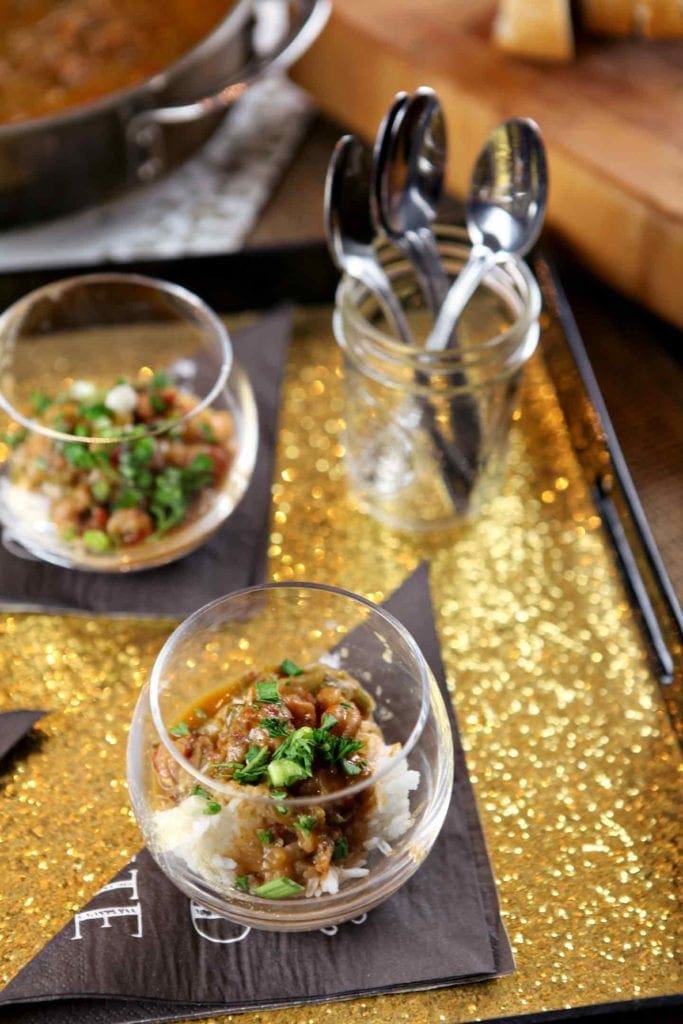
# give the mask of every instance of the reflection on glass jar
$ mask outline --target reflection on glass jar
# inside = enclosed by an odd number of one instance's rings
[[[170,562],[195,548],[223,523],[246,490],[255,462],[257,443],[257,414],[249,381],[234,363],[229,337],[220,321],[196,296],[176,286],[132,275],[100,274],[65,280],[40,289],[16,303],[0,319],[0,403],[11,419],[1,438],[4,458],[0,476],[0,513],[4,542],[10,549],[65,566],[98,571],[132,571]]]
[[[522,369],[539,342],[540,291],[526,264],[513,258],[496,267],[485,279],[463,313],[449,348],[441,353],[424,349],[431,322],[409,263],[389,245],[380,250],[380,258],[405,309],[415,344],[408,347],[389,333],[380,305],[363,285],[345,276],[339,286],[334,317],[335,335],[345,354],[346,456],[349,482],[362,508],[392,527],[416,530],[441,529],[477,515],[483,504],[501,490],[509,430]],[[444,269],[454,278],[470,251],[465,232],[457,228],[441,228],[437,237]]]

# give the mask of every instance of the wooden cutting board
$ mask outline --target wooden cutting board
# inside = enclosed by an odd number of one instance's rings
[[[449,187],[459,196],[464,192],[471,165],[488,131],[500,120],[513,115],[532,116],[540,125],[548,147],[551,179],[549,221],[597,274],[683,328],[683,42],[580,39],[576,61],[566,66],[537,65],[500,54],[489,38],[495,4],[489,0],[335,0],[332,17],[324,33],[296,67],[295,78],[316,96],[323,111],[371,139],[394,93],[428,83],[438,91],[447,113],[450,142]]]

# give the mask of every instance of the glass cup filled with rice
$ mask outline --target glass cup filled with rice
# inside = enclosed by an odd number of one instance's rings
[[[0,444],[0,517],[5,545],[15,553],[82,570],[106,572],[135,571],[171,562],[197,547],[222,525],[246,490],[255,464],[258,441],[257,411],[251,387],[245,373],[235,364],[229,336],[220,320],[199,298],[181,287],[135,275],[109,273],[70,278],[42,287],[15,303],[0,318]]]
[[[361,597],[333,587],[304,583],[282,583],[255,587],[224,597],[195,613],[174,632],[161,651],[135,711],[128,748],[128,782],[133,808],[148,848],[163,870],[183,892],[204,906],[240,924],[276,931],[304,931],[341,923],[370,910],[391,896],[413,875],[428,854],[444,822],[454,781],[451,725],[437,684],[414,638],[392,615]]]

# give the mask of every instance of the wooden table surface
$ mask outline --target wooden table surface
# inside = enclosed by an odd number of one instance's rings
[[[678,331],[598,280],[552,238],[547,239],[559,262],[562,279],[655,538],[679,597],[683,596],[683,351]],[[344,130],[320,115],[315,118],[304,142],[248,241],[251,246],[318,239],[323,236],[322,205],[325,169],[332,147]]]

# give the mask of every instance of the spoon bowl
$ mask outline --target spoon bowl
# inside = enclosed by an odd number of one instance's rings
[[[467,263],[447,292],[426,346],[431,351],[443,350],[453,341],[459,316],[478,286],[495,264],[513,255],[521,258],[529,251],[538,239],[543,223],[547,201],[548,179],[544,144],[538,126],[529,118],[512,118],[496,127],[489,136],[475,163],[466,204],[466,221],[472,249]]]

